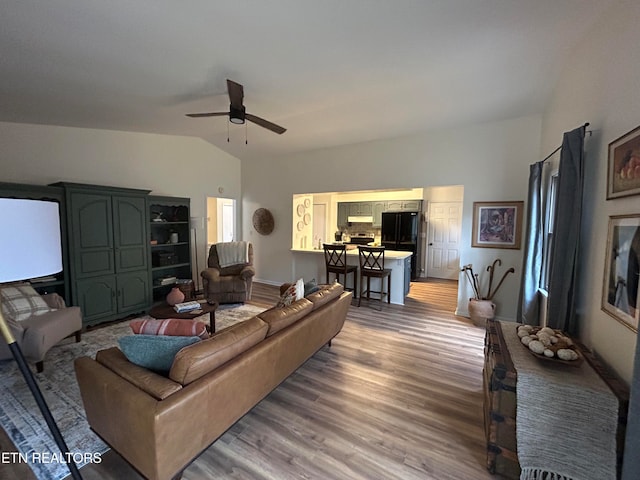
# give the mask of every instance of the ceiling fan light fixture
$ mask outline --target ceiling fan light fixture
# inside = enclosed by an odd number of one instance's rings
[[[246,125],[245,120],[251,122],[277,134],[283,134],[286,129],[269,121],[255,115],[247,113],[243,103],[244,93],[242,85],[227,79],[227,88],[230,101],[229,112],[190,113],[185,115],[192,118],[207,117],[228,116],[229,120],[227,126],[231,123],[239,125]]]
[[[232,104],[230,107],[229,116],[230,122],[236,124],[245,124],[245,109],[243,105],[241,108],[234,107]]]

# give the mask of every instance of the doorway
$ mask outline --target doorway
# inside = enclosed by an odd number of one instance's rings
[[[212,197],[207,197],[207,252],[210,245],[221,242],[228,242],[233,241],[237,238],[236,233],[236,203],[235,199]]]
[[[460,245],[462,210],[462,202],[430,202],[429,209],[429,223],[427,243],[428,247],[427,276],[444,279],[457,280],[459,276]]]

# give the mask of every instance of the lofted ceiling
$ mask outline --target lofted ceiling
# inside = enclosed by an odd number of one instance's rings
[[[259,158],[396,136],[472,123],[542,113],[565,58],[614,0],[187,0],[3,0],[0,9],[0,121],[183,135],[200,137],[239,158]],[[286,127],[287,132],[279,136],[249,122],[246,126],[229,125],[226,117],[186,118],[185,113],[228,110],[227,77],[244,85],[246,111]]]

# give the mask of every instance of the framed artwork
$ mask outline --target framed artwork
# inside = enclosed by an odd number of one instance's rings
[[[608,155],[607,196],[607,200],[628,196],[640,194],[640,126],[639,126],[609,144]]]
[[[601,309],[633,331],[637,333],[640,314],[639,294],[638,285],[640,270],[640,214],[638,215],[627,215],[613,216],[609,218],[607,245],[605,260],[602,301]]]
[[[473,211],[472,247],[498,248],[505,249],[520,249],[522,224],[523,206],[524,202],[520,201],[510,202],[474,202]]]

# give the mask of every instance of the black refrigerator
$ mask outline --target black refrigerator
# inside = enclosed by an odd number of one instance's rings
[[[411,279],[414,280],[418,277],[418,257],[420,226],[420,212],[382,212],[381,242],[384,247],[391,250],[402,251],[409,251],[413,253],[411,260]]]

